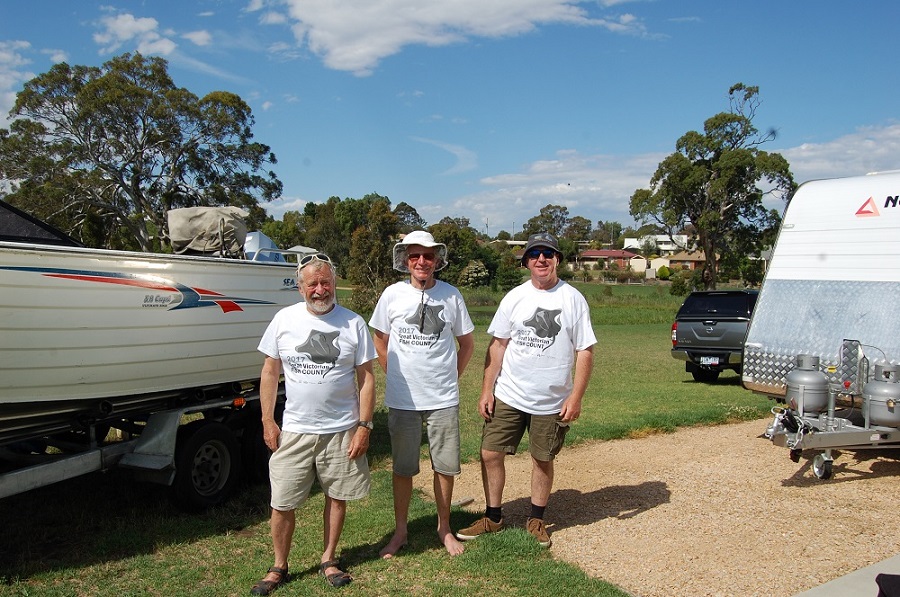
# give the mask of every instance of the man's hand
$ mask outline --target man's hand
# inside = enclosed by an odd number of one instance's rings
[[[276,451],[278,447],[281,430],[275,421],[263,421],[263,438],[266,445],[272,452]]]
[[[350,444],[348,452],[348,457],[351,459],[355,459],[366,454],[369,447],[369,443],[371,431],[364,427],[357,427]]]
[[[483,393],[479,401],[478,408],[480,414],[485,421],[490,421],[494,414],[495,402],[495,396],[491,393]]]
[[[581,399],[575,399],[571,396],[564,401],[560,414],[563,423],[571,423],[579,417],[581,413]]]

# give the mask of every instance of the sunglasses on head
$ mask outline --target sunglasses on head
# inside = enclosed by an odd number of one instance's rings
[[[531,249],[525,254],[528,259],[536,259],[542,255],[545,259],[550,259],[554,257],[557,253],[553,250],[548,248],[546,249]]]
[[[298,271],[302,269],[309,264],[314,261],[319,261],[327,263],[332,266],[334,266],[330,258],[326,254],[322,253],[316,253],[314,254],[306,255],[301,258],[298,263]]]

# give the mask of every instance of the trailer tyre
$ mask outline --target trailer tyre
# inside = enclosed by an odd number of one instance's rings
[[[222,503],[232,495],[240,481],[241,461],[241,452],[239,443],[235,435],[229,427],[221,423],[200,420],[179,428],[175,457],[176,473],[172,488],[175,501],[178,505],[187,510],[201,510]]]

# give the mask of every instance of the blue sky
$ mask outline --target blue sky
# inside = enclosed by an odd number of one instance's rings
[[[255,139],[270,146],[280,161],[274,169],[284,184],[284,197],[266,207],[275,216],[333,196],[360,198],[371,191],[413,205],[429,224],[445,216],[469,218],[472,226],[489,234],[518,230],[546,204],[565,205],[571,215],[632,225],[627,202],[636,188],[645,188],[657,166],[684,132],[702,129],[704,119],[728,109],[727,89],[736,82],[759,86],[762,102],[754,122],[760,130],[777,129],[778,138],[763,148],[785,155],[797,181],[900,168],[900,79],[896,59],[900,3],[762,0],[748,3],[717,0],[195,0],[109,1],[29,0],[0,5],[0,127],[24,82],[59,62],[98,66],[115,55],[135,51],[167,58],[174,83],[201,96],[216,89],[238,93],[253,109]]]

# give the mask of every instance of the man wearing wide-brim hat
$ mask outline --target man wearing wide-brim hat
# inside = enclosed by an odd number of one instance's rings
[[[522,264],[530,270],[530,279],[510,291],[502,300],[488,329],[492,337],[487,352],[479,410],[485,421],[482,434],[481,459],[486,508],[484,517],[457,533],[458,539],[467,540],[503,529],[502,500],[505,483],[505,456],[515,453],[526,431],[529,435],[529,451],[532,457],[531,508],[525,529],[545,548],[552,544],[543,518],[553,485],[554,459],[561,450],[568,427],[580,414],[593,363],[593,345],[597,342],[591,324],[588,305],[583,295],[556,275],[561,256],[557,239],[551,234],[544,232],[529,236],[522,259]]]
[[[393,461],[393,488],[396,531],[380,553],[383,558],[394,557],[408,542],[408,513],[413,487],[413,478],[419,471],[419,458],[423,424],[426,429],[433,472],[434,491],[437,509],[437,535],[449,554],[458,555],[464,548],[451,531],[449,521],[454,481],[460,471],[459,390],[458,381],[474,352],[473,325],[460,292],[450,284],[436,279],[434,274],[447,265],[448,252],[445,244],[436,242],[430,233],[419,230],[408,234],[393,247],[393,265],[396,270],[409,274],[409,278],[387,287],[379,299],[369,323],[374,330],[374,341],[379,361],[386,374],[385,404],[388,408]]]

